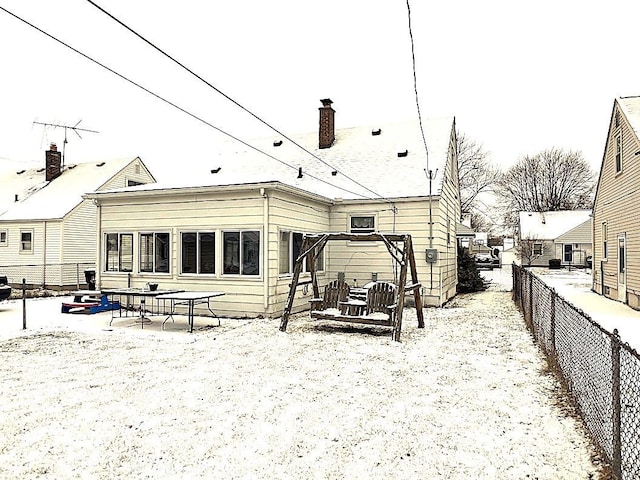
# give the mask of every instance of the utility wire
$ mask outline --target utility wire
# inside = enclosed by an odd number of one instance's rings
[[[426,155],[427,166],[427,170],[429,170],[429,154],[426,140],[423,125],[419,100],[417,85],[416,66],[413,35],[412,31],[411,12],[409,0],[406,0],[408,20],[408,28],[411,45],[412,66],[413,72],[413,77],[415,97],[417,111],[421,133]]]
[[[326,166],[339,173],[355,184],[380,198],[384,197],[354,179],[346,175],[330,164],[304,147],[245,107],[198,74],[173,57],[127,25],[100,6],[91,0],[85,0],[89,3],[116,22],[143,41],[160,53],[175,63],[228,100],[241,109],[302,150]]]
[[[298,170],[298,168],[268,153],[225,131],[174,103],[157,94],[105,65],[50,34],[24,19],[0,6],[0,9],[13,17],[38,31],[44,35],[66,47],[88,60],[105,69],[111,73],[173,107],[202,123],[254,150],[294,170]],[[360,197],[367,198],[366,196],[349,190],[331,183],[323,179],[308,173],[304,174],[314,179],[338,189]]]

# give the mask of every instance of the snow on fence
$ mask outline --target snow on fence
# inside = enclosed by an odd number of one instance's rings
[[[19,265],[0,265],[0,275],[7,276],[9,284],[17,288],[21,287],[23,278],[28,288],[37,288],[60,289],[70,288],[77,289],[87,285],[87,281],[85,272],[90,270],[95,272],[95,263],[63,263],[61,264],[41,264]]]
[[[561,377],[590,434],[611,465],[618,479],[623,480],[640,479],[640,355],[626,343],[621,342],[616,329],[613,333],[605,330],[586,314],[566,301],[530,271],[514,264],[512,268],[513,274],[513,298],[522,311],[527,325],[551,364]]]

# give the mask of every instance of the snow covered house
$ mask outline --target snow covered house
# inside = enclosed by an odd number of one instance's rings
[[[10,283],[19,284],[24,278],[28,285],[54,287],[77,287],[79,283],[85,284],[84,270],[95,269],[97,241],[97,210],[92,201],[81,198],[84,193],[102,189],[110,189],[152,182],[154,178],[139,158],[74,164],[63,166],[61,155],[54,143],[45,154],[45,163],[42,167],[13,169],[4,168],[0,174],[0,273],[7,276]]]
[[[614,102],[595,196],[593,233],[594,243],[593,270],[593,290],[607,297],[626,303],[633,308],[640,309],[640,257],[636,256],[640,249],[640,223],[636,217],[640,200],[639,180],[640,176],[640,96],[616,98]]]
[[[567,210],[565,211],[539,212],[519,212],[519,245],[518,249],[521,255],[521,261],[522,265],[541,266],[549,266],[549,260],[558,258],[563,266],[571,266],[586,267],[587,259],[592,253],[592,222],[590,210]]]
[[[204,165],[192,159],[183,180],[94,193],[86,197],[98,203],[101,235],[98,281],[102,287],[143,286],[150,281],[164,288],[224,291],[226,295],[215,300],[217,311],[227,315],[279,316],[283,310],[304,233],[337,232],[388,232],[411,233],[425,305],[440,305],[455,295],[457,282],[456,228],[460,215],[455,126],[453,117],[423,121],[428,157],[418,122],[343,129],[334,129],[335,113],[328,98],[319,109],[319,132],[291,137],[295,144],[277,135],[249,142],[251,146],[236,141],[216,148],[216,156]],[[320,286],[342,276],[350,283],[362,285],[374,279],[394,281],[395,266],[385,246],[374,242],[330,241],[318,263]],[[300,287],[295,298],[294,311],[308,309],[311,292]]]

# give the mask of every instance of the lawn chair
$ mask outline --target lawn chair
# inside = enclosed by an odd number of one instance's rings
[[[347,283],[341,280],[334,280],[325,286],[323,298],[314,298],[310,300],[311,311],[310,313],[311,317],[314,317],[314,312],[324,312],[328,310],[339,312],[340,306],[340,302],[345,302],[349,294],[349,287]]]

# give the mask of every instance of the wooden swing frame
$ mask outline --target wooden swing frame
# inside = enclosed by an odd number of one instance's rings
[[[424,322],[422,304],[420,293],[421,285],[418,280],[416,263],[410,234],[386,233],[315,233],[317,234],[304,234],[301,249],[301,253],[296,260],[289,292],[281,320],[280,331],[286,331],[287,326],[293,305],[304,260],[306,259],[308,268],[311,275],[311,282],[304,282],[305,284],[312,283],[313,297],[317,299],[320,295],[317,279],[316,260],[328,241],[377,242],[383,242],[392,258],[400,267],[398,295],[394,314],[390,317],[391,322],[387,326],[392,326],[392,339],[400,342],[400,337],[405,297],[405,292],[413,291],[418,321],[418,328],[424,328]],[[354,323],[373,323],[362,315],[343,315],[331,316],[332,320],[343,321]],[[411,270],[411,283],[407,285],[407,268]],[[401,243],[402,247],[397,246]]]

